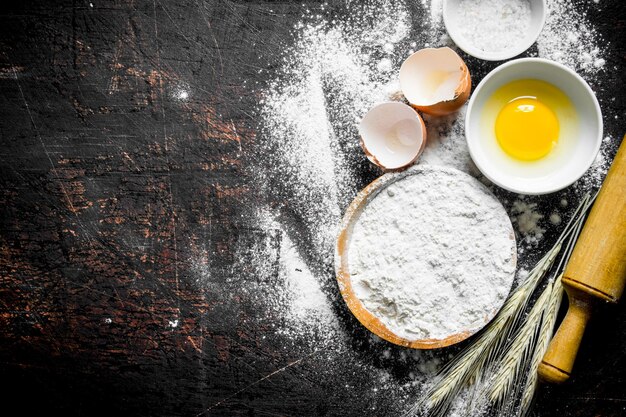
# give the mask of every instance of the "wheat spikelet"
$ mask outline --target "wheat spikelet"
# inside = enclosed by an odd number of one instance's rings
[[[530,361],[530,366],[528,372],[528,376],[523,389],[520,406],[520,415],[526,415],[530,408],[538,382],[538,378],[537,369],[549,345],[556,321],[556,317],[561,303],[563,291],[561,280],[562,276],[561,274],[552,284],[549,298],[537,339],[537,345]]]
[[[537,337],[538,330],[541,326],[544,312],[549,304],[551,293],[551,285],[543,291],[526,317],[523,324],[518,330],[513,340],[507,347],[502,358],[499,362],[488,391],[488,397],[496,405],[501,406],[511,393],[513,388],[514,383],[525,369],[526,360],[535,344]]]

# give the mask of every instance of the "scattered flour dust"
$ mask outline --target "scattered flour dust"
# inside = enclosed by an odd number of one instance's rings
[[[467,103],[457,113],[447,116],[439,117],[423,115],[427,128],[427,144],[419,160],[419,164],[426,164],[452,167],[475,176],[479,176],[479,172],[472,160],[465,139],[464,121],[467,108]]]
[[[446,417],[456,417],[479,416],[484,416],[488,415],[488,404],[476,397],[479,390],[477,387],[472,387],[462,390],[452,402],[450,410],[447,412]]]
[[[275,219],[272,213],[262,208],[257,211],[255,222],[260,229],[263,238],[251,242],[247,241],[241,242],[238,257],[241,263],[250,263],[254,269],[254,274],[262,279],[254,287],[254,291],[261,294],[263,299],[267,301],[265,307],[267,315],[282,317],[281,326],[275,332],[292,339],[313,334],[319,335],[316,341],[319,347],[329,348],[330,342],[338,337],[339,323],[333,310],[328,296],[324,293],[319,275],[305,261],[300,248],[296,245],[283,225]]]
[[[375,103],[385,100],[390,91],[387,84],[403,53],[396,52],[396,45],[408,36],[410,24],[409,15],[402,3],[387,0],[350,4],[352,12],[344,21],[332,21],[311,17],[312,22],[297,25],[297,38],[294,46],[286,52],[282,67],[276,79],[270,83],[260,104],[261,131],[265,142],[261,142],[262,150],[268,157],[263,170],[254,174],[266,176],[266,184],[270,184],[275,176],[280,176],[295,198],[308,201],[315,200],[315,207],[302,208],[301,217],[310,229],[315,230],[313,237],[316,250],[321,251],[332,246],[338,222],[342,215],[341,211],[353,196],[358,184],[352,166],[361,159],[359,143],[354,138],[357,121]]]
[[[537,205],[536,203],[530,203],[520,199],[513,202],[511,210],[512,216],[513,214],[512,221],[517,224],[517,228],[524,240],[528,243],[536,243],[542,239],[546,230],[539,225],[544,216],[544,215],[536,211]]]
[[[280,260],[279,275],[291,294],[288,305],[289,311],[288,317],[298,321],[294,324],[302,325],[301,321],[319,326],[323,323],[331,323],[336,320],[335,315],[332,311],[328,298],[323,292],[320,286],[320,281],[309,268],[300,255],[299,250],[286,233],[281,230],[282,234],[281,246],[279,254]]]
[[[550,222],[554,225],[559,225],[562,223],[562,219],[559,213],[555,211],[556,212],[551,213],[549,218]]]
[[[501,306],[509,292],[514,277],[516,248],[509,217],[500,203],[481,182],[457,170],[417,166],[406,172],[392,176],[390,180],[367,205],[357,219],[351,237],[348,257],[354,292],[367,309],[382,321],[394,333],[408,340],[425,339],[441,339],[467,330],[473,331],[484,326]]]
[[[584,14],[576,3],[569,0],[552,0],[547,2],[548,10],[544,28],[537,42],[538,53],[540,57],[554,60],[572,68],[577,71],[581,71],[587,75],[592,75],[603,69],[605,62],[603,55],[603,40],[592,25],[590,25]]]
[[[598,189],[601,185],[610,167],[612,161],[607,155],[607,153],[611,147],[616,147],[617,140],[613,136],[607,135],[603,140],[600,150],[590,168],[580,180],[575,183],[575,188],[580,192],[582,192],[593,189]]]

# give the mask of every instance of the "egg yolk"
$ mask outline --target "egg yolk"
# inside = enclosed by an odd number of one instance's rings
[[[540,159],[548,154],[557,143],[559,135],[559,123],[556,114],[548,107],[533,97],[521,97],[510,101],[500,110],[495,123],[495,133],[499,144],[504,151],[515,159],[529,161]]]

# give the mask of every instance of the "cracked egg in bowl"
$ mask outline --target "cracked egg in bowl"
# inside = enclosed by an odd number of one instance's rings
[[[466,138],[473,161],[486,177],[503,188],[520,194],[544,194],[561,190],[579,179],[592,164],[599,150],[603,131],[601,111],[594,93],[585,81],[571,69],[552,61],[536,58],[525,58],[508,62],[498,67],[486,76],[477,87],[469,103],[466,119]]]

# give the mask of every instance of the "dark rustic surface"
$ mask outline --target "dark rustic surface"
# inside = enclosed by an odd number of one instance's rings
[[[270,322],[256,314],[254,295],[238,293],[238,280],[256,279],[233,267],[233,243],[257,238],[246,217],[259,198],[246,171],[246,150],[255,148],[254,89],[244,87],[243,80],[265,82],[258,69],[273,69],[282,50],[292,42],[289,32],[306,7],[318,8],[317,2],[149,1],[92,2],[75,0],[2,5],[0,51],[0,204],[0,372],[5,385],[1,395],[3,408],[17,407],[16,416],[45,411],[74,415],[331,415],[385,415],[388,400],[342,388],[362,384],[367,377],[354,372],[350,363],[330,363],[294,345],[287,350],[271,337]],[[567,386],[543,388],[535,410],[540,416],[626,416],[625,303],[600,310],[586,336],[574,378]],[[590,8],[590,18],[610,45],[603,81],[595,85],[605,114],[606,132],[623,134],[625,53],[623,28],[626,8],[619,0],[600,0],[601,6]],[[401,380],[406,371],[392,360],[384,361],[355,341],[355,349],[376,366],[391,369]],[[176,98],[181,87],[193,93],[186,101]],[[340,307],[345,326],[357,326]],[[211,282],[196,279],[200,267]],[[354,338],[367,338],[364,332],[355,331]]]

